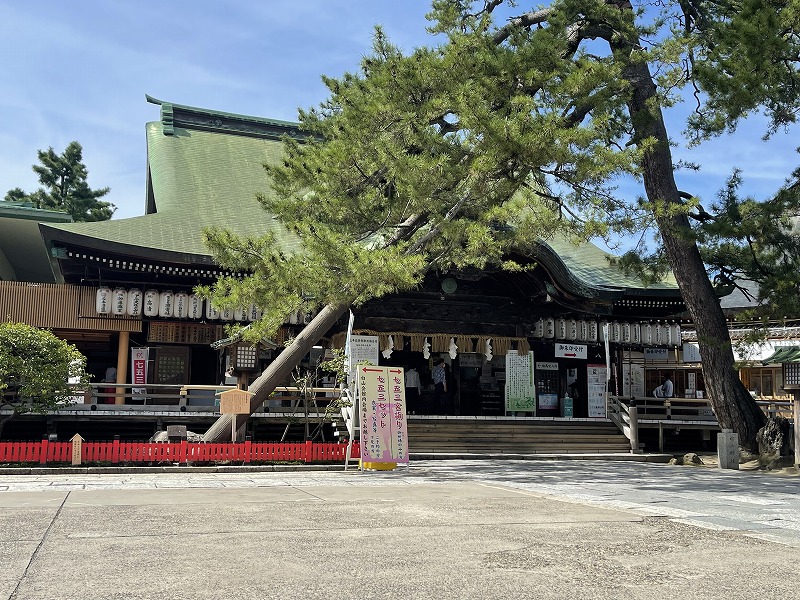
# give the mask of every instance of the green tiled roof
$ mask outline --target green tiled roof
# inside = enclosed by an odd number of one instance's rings
[[[99,222],[42,225],[45,236],[56,242],[69,242],[90,247],[117,246],[116,251],[135,257],[139,256],[168,261],[212,263],[211,257],[202,240],[203,228],[214,225],[223,227],[243,236],[259,236],[272,231],[288,252],[298,247],[298,243],[277,221],[263,211],[256,199],[256,194],[268,192],[268,180],[262,164],[277,162],[282,156],[281,135],[302,136],[296,124],[214,111],[162,102],[148,97],[148,101],[161,105],[161,121],[146,124],[149,190],[146,216]],[[638,278],[627,276],[608,262],[609,255],[592,244],[575,245],[565,240],[553,240],[540,243],[536,258],[560,280],[579,293],[591,297],[610,289],[640,294],[646,288]],[[678,294],[674,280],[669,279],[663,283],[647,287],[645,294]]]
[[[280,140],[225,133],[175,128],[172,135],[164,135],[161,121],[146,125],[150,180],[158,212],[134,218],[57,226],[63,230],[100,240],[162,251],[203,255],[210,254],[202,241],[202,229],[216,224],[245,236],[258,236],[272,230],[289,249],[295,245],[280,224],[265,213],[256,199],[256,193],[267,191],[267,178],[262,164],[277,161],[283,151]]]
[[[800,346],[787,346],[783,347],[780,347],[775,350],[774,354],[762,361],[763,364],[784,363],[795,363],[800,362]]]
[[[593,287],[619,289],[643,288],[643,282],[634,276],[626,275],[623,271],[608,261],[613,256],[591,243],[584,243],[576,245],[565,239],[555,238],[539,244],[550,250],[563,264],[568,271],[570,276],[585,284]],[[677,285],[671,273],[664,281],[648,286],[646,290],[677,290]],[[539,258],[544,262],[544,257]]]

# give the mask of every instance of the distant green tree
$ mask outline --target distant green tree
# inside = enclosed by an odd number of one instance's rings
[[[6,201],[29,201],[37,208],[44,209],[61,210],[69,213],[75,221],[101,221],[110,219],[116,207],[111,203],[99,200],[110,192],[110,188],[106,187],[92,190],[87,183],[88,170],[83,161],[81,144],[73,140],[62,153],[57,155],[52,146],[45,151],[37,151],[40,164],[31,166],[43,187],[28,195],[19,187],[8,191],[5,197]]]
[[[27,413],[44,413],[69,403],[76,394],[75,388],[88,382],[89,376],[85,370],[86,359],[75,346],[57,337],[49,331],[30,326],[22,323],[2,322],[0,326],[0,409],[11,410],[0,415],[0,437],[6,423],[17,415]]]
[[[8,191],[4,197],[4,201],[11,202],[20,202],[24,201],[28,198],[28,194],[25,191],[18,187],[16,187]]]

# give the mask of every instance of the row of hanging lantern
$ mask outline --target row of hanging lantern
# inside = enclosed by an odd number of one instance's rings
[[[260,308],[254,305],[244,308],[218,310],[200,296],[183,292],[160,291],[151,289],[145,291],[135,288],[131,289],[100,287],[96,293],[96,312],[102,315],[188,319],[199,319],[233,321],[255,321],[261,318],[262,312]]]
[[[600,322],[589,320],[582,320],[558,318],[542,318],[535,322],[532,333],[532,337],[545,339],[552,339],[583,342],[604,342],[603,332],[607,325],[609,342],[616,343],[650,346],[677,346],[681,344],[681,329],[679,323],[658,322],[654,323],[646,322]]]

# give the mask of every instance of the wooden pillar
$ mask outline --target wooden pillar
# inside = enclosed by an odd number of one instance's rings
[[[116,383],[124,385],[127,381],[127,374],[129,347],[129,340],[130,334],[126,331],[121,331],[119,334]],[[125,404],[125,387],[116,387],[115,404],[120,405]]]
[[[639,443],[638,420],[638,408],[633,400],[629,405],[630,435],[631,452],[635,454],[640,453]]]

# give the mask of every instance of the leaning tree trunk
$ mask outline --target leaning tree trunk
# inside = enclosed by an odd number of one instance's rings
[[[756,433],[766,422],[765,416],[740,380],[736,371],[730,335],[725,318],[704,266],[685,211],[679,208],[671,215],[669,208],[682,204],[675,180],[669,141],[662,113],[657,103],[656,88],[647,64],[638,59],[629,60],[636,51],[629,48],[615,48],[618,53],[626,52],[626,79],[632,84],[632,96],[628,104],[637,141],[656,140],[656,144],[644,156],[642,167],[645,190],[657,213],[656,220],[667,254],[684,301],[695,325],[700,349],[705,387],[720,426],[738,432],[741,447],[757,453]]]
[[[336,322],[347,309],[347,304],[325,306],[291,343],[288,347],[284,349],[262,374],[249,386],[249,390],[253,395],[250,402],[250,414],[235,415],[237,422],[237,429],[245,424],[250,415],[260,408],[277,386],[281,385],[303,358]],[[203,437],[203,442],[222,442],[231,440],[231,421],[234,415],[222,415],[208,430]]]

